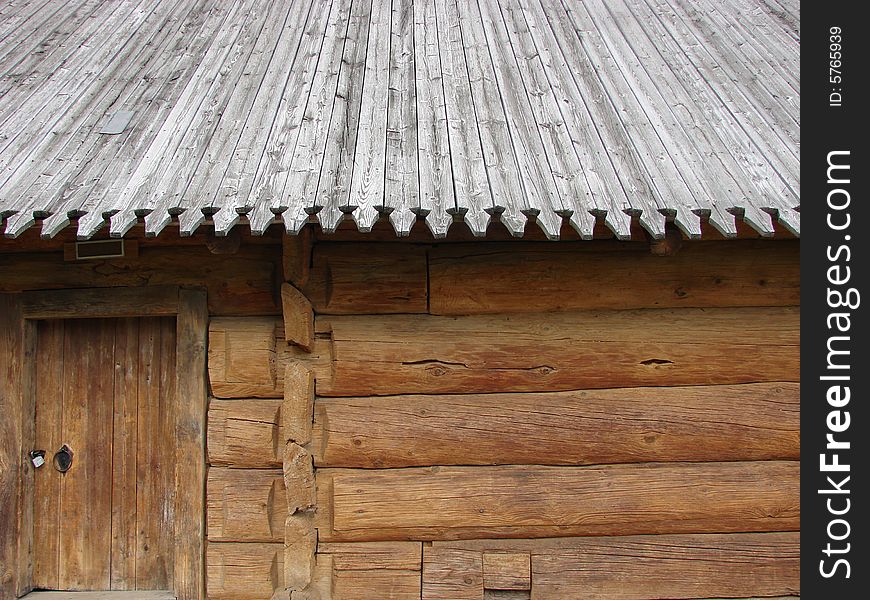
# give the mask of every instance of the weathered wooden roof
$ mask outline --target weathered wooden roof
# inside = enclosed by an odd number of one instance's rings
[[[0,228],[12,238],[41,220],[42,236],[51,237],[77,219],[79,237],[87,239],[108,223],[112,235],[121,236],[143,217],[147,233],[155,236],[175,217],[184,235],[211,218],[219,235],[245,219],[256,234],[280,218],[291,233],[314,219],[328,232],[349,217],[364,231],[386,215],[401,236],[421,217],[438,238],[459,218],[480,235],[495,217],[518,236],[531,218],[552,238],[566,219],[583,237],[590,237],[596,217],[625,238],[633,215],[657,238],[670,218],[690,237],[700,236],[702,218],[726,235],[736,234],[735,214],[764,235],[773,234],[773,220],[799,235],[799,8],[797,0],[324,0],[4,0],[0,8]]]

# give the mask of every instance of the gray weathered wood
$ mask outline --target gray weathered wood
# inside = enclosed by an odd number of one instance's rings
[[[349,217],[365,232],[386,216],[400,236],[409,234],[417,218],[425,218],[433,237],[444,237],[455,218],[481,237],[495,218],[517,237],[534,223],[555,239],[568,224],[586,239],[601,220],[620,238],[629,238],[632,216],[656,239],[663,235],[666,220],[675,222],[688,237],[698,237],[707,221],[727,237],[736,237],[735,216],[769,237],[780,227],[799,235],[799,6],[778,0],[570,2],[561,0],[345,0],[285,2],[274,0],[148,2],[80,0],[4,4],[0,32],[0,227],[11,238],[42,221],[43,236],[52,237],[77,219],[78,235],[87,239],[109,223],[111,235],[122,236],[144,217],[148,234],[157,235],[176,217],[185,236],[211,218],[219,236],[245,221],[260,235],[281,215],[288,232],[297,233],[314,214],[328,233]],[[100,135],[113,114],[132,111],[132,121],[117,135]]]

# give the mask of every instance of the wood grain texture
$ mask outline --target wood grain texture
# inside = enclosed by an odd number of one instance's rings
[[[284,321],[284,332],[286,341],[296,345],[306,351],[311,351],[314,337],[314,312],[310,302],[301,291],[288,283],[283,283],[281,287],[282,312]]]
[[[35,434],[32,444],[46,451],[46,462],[50,461],[52,454],[63,445],[63,412],[64,350],[64,321],[45,321],[38,325],[38,338],[35,368],[39,375],[36,381],[37,398],[44,399],[35,406]],[[57,533],[60,528],[62,479],[50,471],[51,467],[47,464],[45,469],[38,469],[34,474],[34,513],[38,518],[34,518],[33,544],[37,551],[33,556],[33,587],[59,587],[59,537]]]
[[[175,547],[172,535],[174,519],[175,410],[176,320],[165,318],[90,319],[41,321],[39,327],[39,350],[34,368],[40,375],[37,385],[36,436],[31,446],[47,450],[48,466],[36,470],[34,540],[36,551],[34,582],[35,587],[77,589],[172,589],[172,567]],[[62,477],[49,462],[61,445],[67,443],[74,453],[72,469]]]
[[[314,372],[306,366],[296,363],[289,363],[285,369],[284,388],[284,401],[281,407],[281,425],[283,429],[282,442],[294,442],[302,447],[310,443],[314,418],[315,386]]]
[[[282,465],[280,425],[281,401],[272,399],[225,400],[213,399],[209,402],[207,440],[209,465],[254,468],[276,468]]]
[[[140,527],[138,520],[137,483],[140,473],[138,468],[140,371],[140,321],[130,318],[117,321],[115,336],[113,440],[112,451],[112,518],[111,525],[112,545],[111,549],[112,563],[110,586],[114,590],[136,589],[137,538]],[[173,431],[169,431],[169,438],[149,444],[153,448],[167,452],[174,446]],[[174,406],[160,405],[160,391],[167,393],[167,400],[174,398],[174,390],[159,390],[156,398],[158,411],[172,413]],[[164,464],[157,464],[158,468],[171,473],[167,463],[174,460],[174,455],[164,458]],[[142,530],[146,529],[145,524],[149,511],[143,509]],[[147,403],[142,413],[143,421],[149,413]],[[141,337],[143,341],[150,342],[146,325],[146,332]],[[151,447],[142,449],[145,456],[152,453]],[[143,397],[147,394],[148,384],[142,386]],[[171,358],[174,367],[174,346]],[[149,443],[143,435],[143,445]],[[177,303],[177,289],[175,295]]]
[[[275,397],[280,396],[278,387],[275,360],[276,332],[276,320],[271,318],[212,319],[209,326],[208,365],[212,393],[219,397],[234,397],[259,396],[271,391]],[[221,393],[219,389],[220,384],[237,386],[238,391],[234,394]],[[246,388],[251,390],[246,394]]]
[[[198,513],[185,506],[181,497],[176,500],[176,507],[172,503],[176,484],[176,470],[184,470],[191,461],[202,460],[202,450],[193,454],[190,447],[179,447],[176,441],[177,411],[186,412],[202,402],[181,392],[185,389],[178,385],[178,379],[195,376],[194,372],[177,370],[176,345],[177,324],[173,318],[163,319],[144,319],[140,321],[137,409],[137,453],[135,469],[136,485],[136,515],[151,516],[137,521],[135,548],[136,582],[135,589],[173,589],[176,541],[172,529],[188,525],[182,521],[191,518]],[[195,356],[182,356],[179,352],[180,361],[195,360]],[[178,340],[188,345],[188,340]]]
[[[484,588],[492,590],[531,590],[531,576],[530,555],[525,553],[493,552],[483,553],[483,566]]]
[[[246,317],[212,318],[209,329],[208,365],[210,388],[213,396],[221,398],[283,398],[286,365],[291,364],[303,365],[314,372],[318,381],[327,381],[330,377],[332,354],[332,343],[324,336],[316,336],[310,353],[284,342],[283,321],[275,318]]]
[[[307,283],[310,270],[313,241],[313,235],[311,227],[303,227],[296,236],[281,235],[283,280],[290,283],[301,290]]]
[[[446,317],[422,315],[372,315],[319,317],[315,323],[315,343],[310,354],[274,340],[283,338],[282,326],[274,319],[225,318],[212,320],[209,352],[209,372],[212,394],[224,398],[283,397],[284,365],[298,361],[314,371],[318,396],[355,396],[366,395],[513,392],[666,385],[731,384],[771,381],[795,382],[798,378],[798,309],[794,307],[696,308],[622,311],[575,311],[560,313],[558,318],[546,313]],[[751,336],[735,337],[735,331],[752,331]]]
[[[354,208],[353,217],[361,231],[368,231],[379,216],[374,205],[382,205],[384,201],[384,178],[386,162],[385,156],[387,141],[387,111],[390,83],[389,73],[391,32],[391,0],[373,0],[368,20],[367,42],[364,65],[356,72],[360,75],[358,118],[356,125],[352,175],[349,188],[348,205]]]
[[[794,461],[761,461],[757,462],[618,465],[595,467],[551,467],[529,466],[476,467],[442,467],[372,471],[318,469],[318,505],[324,512],[320,519],[320,540],[340,540],[415,539],[420,540],[507,537],[515,538],[581,535],[624,535],[650,533],[766,531],[798,530],[799,524],[799,464]]]
[[[347,542],[337,543],[323,542],[318,545],[318,553],[332,555],[334,569],[341,571],[352,571],[373,569],[394,570],[419,570],[422,556],[422,544],[418,542],[403,542],[389,541],[387,542]]]
[[[681,251],[670,257],[655,257],[644,248],[627,245],[577,243],[554,246],[535,244],[524,245],[486,244],[440,246],[430,250],[430,313],[447,315],[610,308],[617,309],[683,307],[750,306],[786,306],[799,304],[800,278],[798,267],[798,243],[730,242],[703,242],[684,245]]]
[[[275,590],[283,588],[283,543],[219,543],[209,542],[206,555],[206,582],[208,598],[232,600],[269,600]]]
[[[416,122],[420,212],[429,211],[424,218],[434,236],[447,231],[452,218],[446,210],[456,208],[451,161],[451,151],[447,125],[445,89],[442,67],[440,41],[437,27],[431,27],[432,22],[438,24],[435,0],[413,3],[413,23],[415,87],[417,124]]]
[[[174,593],[166,591],[141,591],[127,592],[123,591],[99,592],[47,592],[44,591],[40,592],[33,592],[26,596],[27,600],[176,600]]]
[[[237,254],[224,256],[219,261],[204,247],[164,248],[142,248],[138,259],[117,259],[64,262],[60,253],[37,253],[12,256],[0,255],[0,291],[36,290],[82,288],[132,287],[172,285],[204,286],[208,289],[209,312],[214,315],[238,314],[263,315],[279,315],[281,310],[276,291],[275,274],[280,272],[280,254],[277,249],[268,245],[244,247]]]
[[[417,246],[404,246],[399,249],[380,244],[318,244],[314,246],[312,267],[308,283],[303,290],[318,314],[414,313],[427,312],[427,268],[425,248]]]
[[[434,545],[424,549],[422,572],[422,592],[421,597],[425,600],[484,600],[483,558],[481,551],[438,546]]]
[[[0,597],[14,598],[28,589],[31,584],[27,572],[32,567],[27,563],[23,571],[19,569],[19,519],[24,507],[18,503],[22,464],[25,459],[25,444],[32,440],[24,440],[23,423],[33,420],[33,415],[26,410],[22,396],[23,391],[20,386],[24,375],[22,351],[24,343],[24,325],[18,295],[0,293],[0,409],[9,417],[0,420]],[[28,555],[25,562],[31,563]]]
[[[24,310],[30,319],[73,318],[138,316],[144,314],[155,315],[175,315],[178,311],[178,288],[174,286],[154,286],[141,289],[115,289],[109,294],[103,289],[69,290],[57,290],[49,294],[39,292],[22,294]]]
[[[318,558],[326,556],[331,557],[332,571],[331,578],[333,587],[332,596],[333,600],[363,598],[382,598],[394,600],[419,600],[421,592],[421,571],[422,550],[420,542],[374,542],[352,543],[322,543],[318,544]]]
[[[317,541],[317,536],[312,512],[301,511],[288,516],[285,522],[284,533],[284,585],[291,590],[303,590],[309,586],[315,573]]]
[[[672,539],[668,536],[649,536],[644,538],[599,540],[555,555],[534,555],[532,559],[533,598],[572,597],[581,594],[592,599],[638,600],[653,597],[687,598],[763,596],[800,593],[798,534],[771,533],[709,536],[682,536]]]
[[[59,549],[64,559],[59,558],[58,583],[60,589],[83,590],[108,588],[111,559],[111,526],[112,473],[98,457],[111,456],[112,424],[112,372],[103,368],[113,360],[113,328],[110,320],[80,320],[67,323],[64,331],[63,362],[62,436],[74,453],[72,468],[63,476],[61,486],[61,518],[57,532]]]
[[[418,149],[416,76],[414,30],[415,22],[415,3],[411,0],[401,0],[391,5],[391,20],[388,102],[385,137],[385,181],[382,211],[390,211],[390,221],[399,236],[407,236],[416,221],[412,216],[418,215],[420,183]]]
[[[369,25],[372,13],[372,1],[356,0],[351,3],[348,23],[332,108],[328,137],[315,198],[305,198],[309,205],[323,207],[316,215],[324,231],[332,231],[343,217],[342,207],[351,210],[350,192],[356,155],[356,143],[359,127],[369,33]],[[288,225],[288,212],[282,215]]]
[[[543,539],[537,540],[482,540],[447,542],[436,542],[424,548],[423,577],[423,598],[484,598],[485,557],[500,553],[520,553],[531,558],[532,579],[531,598],[585,597],[599,599],[700,598],[727,597],[740,598],[795,597],[799,595],[799,533],[777,533],[694,534]]]
[[[207,294],[204,290],[182,289],[179,295],[179,312],[177,318],[177,366],[176,397],[177,405],[175,429],[176,447],[174,537],[175,550],[173,579],[175,592],[180,600],[199,600],[205,597],[204,583],[205,526],[203,510],[206,505],[205,489],[206,479],[205,447],[207,394],[206,363],[208,320]]]
[[[744,308],[736,309],[657,309],[630,311],[564,312],[557,318],[548,313],[458,317],[454,318],[419,315],[336,317],[320,318],[316,328],[332,331],[334,362],[330,380],[317,380],[318,396],[344,396],[431,393],[482,393],[494,391],[538,391],[666,385],[729,384],[769,381],[797,381],[799,376],[799,311],[795,308]],[[748,337],[735,334],[752,331]]]
[[[287,511],[291,515],[299,511],[305,511],[316,507],[315,480],[315,475],[312,457],[307,449],[295,443],[291,442],[286,444],[284,451],[283,472],[286,491]]]
[[[378,468],[439,465],[531,464],[573,465],[663,461],[747,460],[798,459],[800,454],[799,413],[799,383],[763,383],[732,386],[701,386],[594,390],[546,393],[375,397],[355,398],[319,398],[316,404],[312,450],[316,466]]]
[[[733,210],[765,236],[776,233],[775,219],[786,229],[799,232],[799,10],[768,0],[721,5],[660,0],[574,5],[556,0],[432,0],[224,3],[207,0],[99,3],[92,0],[70,0],[60,5],[41,2],[11,7],[0,51],[0,129],[0,216],[4,233],[14,237],[41,221],[46,235],[55,235],[77,219],[78,236],[91,237],[109,222],[112,235],[121,236],[144,215],[149,232],[157,235],[176,215],[183,232],[192,233],[210,217],[221,234],[245,221],[259,234],[280,214],[286,229],[294,234],[315,214],[323,230],[332,232],[344,218],[367,232],[379,218],[405,236],[419,219],[437,239],[446,236],[456,214],[475,234],[484,235],[492,221],[518,237],[535,227],[556,238],[564,224],[589,238],[598,218],[621,238],[629,237],[631,217],[657,238],[670,218],[689,236],[700,236],[702,218],[730,237],[736,229]],[[133,120],[119,135],[95,135],[118,110],[132,110]]]
[[[21,402],[19,407],[21,422],[21,438],[22,450],[27,451],[35,446],[36,421],[35,413],[39,372],[32,366],[36,364],[38,349],[38,325],[32,321],[24,321],[21,350],[23,366],[20,384]],[[19,493],[19,511],[18,528],[19,532],[32,532],[35,528],[35,502],[29,500],[35,497],[35,474],[27,470],[21,474]],[[19,535],[17,541],[17,593],[20,595],[32,587],[34,562],[34,538],[30,535]]]
[[[397,571],[380,571],[376,569],[348,571],[336,570],[333,574],[333,600],[353,600],[359,598],[373,598],[393,600],[419,600],[421,592],[421,579],[419,570]]]
[[[285,487],[281,470],[210,468],[208,473],[207,490],[207,534],[209,541],[236,542],[284,542],[285,520],[288,515]]]

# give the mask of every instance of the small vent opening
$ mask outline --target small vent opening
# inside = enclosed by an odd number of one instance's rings
[[[108,240],[77,242],[75,245],[75,258],[78,260],[124,257],[125,253],[124,240],[118,239],[116,240]]]

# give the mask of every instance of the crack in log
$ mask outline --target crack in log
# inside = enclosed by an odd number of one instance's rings
[[[670,360],[664,359],[648,359],[639,362],[639,364],[644,365],[659,365],[674,364],[674,362]]]
[[[408,361],[404,361],[400,364],[405,365],[429,365],[452,366],[456,366],[465,368],[469,368],[467,364],[460,362],[454,362],[444,361],[436,359],[422,359],[424,360]]]

